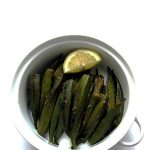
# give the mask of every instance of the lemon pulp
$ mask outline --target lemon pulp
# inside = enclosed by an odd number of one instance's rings
[[[94,50],[88,49],[77,49],[75,50],[69,54],[68,55],[65,60],[63,66],[64,73],[76,73],[86,70],[90,69],[94,67],[101,61],[101,57],[99,53],[95,52]]]

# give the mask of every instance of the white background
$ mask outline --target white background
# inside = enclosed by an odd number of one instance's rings
[[[40,44],[52,38],[64,35],[70,35],[74,34],[90,36],[104,41],[115,49],[125,58],[132,70],[135,77],[137,90],[137,105],[135,106],[138,110],[137,115],[140,120],[145,133],[144,137],[140,144],[133,148],[128,149],[131,150],[147,150],[149,146],[148,142],[150,137],[148,133],[150,128],[148,123],[150,111],[150,68],[149,70],[150,58],[149,54],[150,46],[150,5],[148,0],[96,0],[87,1],[89,0],[53,0],[55,1],[47,0],[1,0],[0,3],[0,70],[1,68],[0,77],[0,149],[30,150],[35,149],[23,139],[14,128],[11,122],[11,104],[10,106],[11,97],[9,97],[10,89],[14,73],[23,58],[33,49]]]

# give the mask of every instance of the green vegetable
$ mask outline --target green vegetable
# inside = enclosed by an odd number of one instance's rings
[[[48,96],[44,104],[41,115],[38,126],[37,131],[42,137],[47,131],[51,120],[52,115],[55,105],[57,99],[57,95],[52,96],[54,97],[49,96],[49,98]]]
[[[31,109],[31,102],[33,99],[33,75],[31,75],[29,76],[28,85],[28,94],[27,105],[28,109]]]
[[[53,69],[47,69],[44,74],[43,76],[42,83],[41,93],[40,106],[40,112],[42,112],[43,106],[45,102],[47,96],[48,97],[49,96],[52,85],[52,79],[54,71]]]
[[[75,96],[76,96],[76,94],[78,91],[79,84],[79,80],[81,77],[80,78],[76,78],[74,81],[74,83],[72,91],[72,99],[71,108],[70,115],[69,126],[69,130],[67,134],[70,136],[70,133],[72,129],[74,123],[75,113],[74,109],[76,109],[74,107],[76,99],[77,100]]]
[[[63,95],[62,99],[63,99],[61,106],[62,119],[63,123],[64,130],[68,135],[69,133],[69,124],[70,116],[71,108],[71,104],[73,93],[73,84],[75,82],[71,79],[69,80],[64,84],[63,88],[63,92],[62,96]]]
[[[40,96],[40,75],[38,74],[34,74],[32,75],[31,75],[29,80],[30,80],[29,86],[31,87],[29,89],[30,93],[29,91],[30,95],[30,101],[31,99],[30,104],[31,110],[33,118],[35,128],[37,128],[37,123],[39,116],[39,112]]]
[[[61,64],[56,70],[54,73],[54,83],[49,95],[49,96],[46,97],[46,100],[43,107],[40,119],[39,121],[38,130],[37,130],[40,135],[44,135],[47,131],[49,126],[49,124],[51,120],[52,115],[55,105],[57,97],[57,96],[59,89],[61,86],[63,79],[63,69]]]
[[[74,121],[73,126],[71,132],[71,139],[73,148],[76,148],[76,141],[79,129],[81,122],[80,122],[82,117],[84,105],[85,104],[87,95],[90,88],[91,82],[90,76],[86,74],[84,74],[79,81],[78,86],[77,92],[75,94],[75,103],[73,107],[73,111],[72,114],[73,112]]]
[[[95,76],[94,83],[94,90],[87,106],[85,111],[84,116],[81,127],[80,131],[81,129],[80,133],[84,130],[87,123],[89,119],[91,114],[93,111],[95,107],[98,103],[100,99],[100,91],[104,84],[104,78],[101,76]]]
[[[60,106],[62,99],[62,93],[60,93],[55,106],[52,116],[50,124],[49,133],[49,139],[51,143],[55,142],[53,141],[54,133],[56,129],[57,124],[59,119],[60,111]]]
[[[115,79],[113,78],[112,69],[111,71],[108,67],[108,76],[106,85],[107,91],[106,91],[108,98],[108,111],[115,107],[116,99],[116,92],[115,83]]]
[[[120,83],[116,76],[115,74],[116,80],[117,85],[116,83],[117,90],[116,95],[116,105],[119,106],[119,113],[116,117],[115,121],[114,122],[115,126],[118,126],[120,123],[122,119],[124,110],[124,104],[125,98],[124,97],[122,88]]]
[[[104,95],[102,95],[100,99],[100,101],[95,108],[92,113],[86,125],[84,130],[83,135],[86,135],[82,137],[82,142],[86,142],[86,141],[91,135],[94,131],[101,119],[104,112],[106,108],[106,96]]]
[[[109,129],[113,120],[118,113],[119,109],[118,111],[118,108],[114,107],[110,110],[109,111],[102,121],[100,122],[92,135],[89,139],[88,142],[89,140],[90,144],[93,144],[91,145],[95,144],[101,140],[102,140],[102,139],[105,135],[106,133]]]
[[[87,99],[86,97],[85,110],[87,107],[91,97],[94,90],[94,84],[93,79],[94,81],[94,76],[92,75],[90,75],[91,79],[91,84],[90,88],[88,92]],[[83,115],[83,117],[84,117],[84,116]],[[82,119],[83,119],[83,118],[82,117]]]
[[[51,94],[52,97],[55,93],[60,87],[62,83],[64,74],[63,71],[63,65],[61,64],[56,70],[54,73],[54,82],[53,87],[50,94]]]
[[[124,110],[124,102],[125,100],[120,82],[117,77],[112,70],[108,66],[108,76],[106,81],[106,85],[104,85],[104,78],[101,74],[100,76],[97,68],[74,74],[64,74],[63,69],[63,61],[64,57],[62,54],[56,57],[50,65],[50,68],[46,69],[44,73],[41,81],[41,75],[37,74],[31,75],[29,79],[28,90],[28,97],[27,106],[31,111],[35,127],[40,135],[44,136],[47,132],[49,128],[49,141],[54,144],[59,145],[60,138],[64,132],[70,137],[73,149],[75,149],[79,143],[83,143],[87,141],[91,144],[95,144],[100,141],[108,135],[112,130],[118,126],[122,119],[123,114]]]
[[[33,96],[33,75],[31,75],[29,76],[28,87],[28,98],[27,105],[28,109],[31,109],[31,100],[32,102],[34,97]],[[34,116],[35,118],[35,115]]]
[[[58,123],[54,137],[54,142],[56,145],[60,145],[58,143],[60,142],[58,142],[64,131],[63,128],[61,115],[59,115],[59,119]]]

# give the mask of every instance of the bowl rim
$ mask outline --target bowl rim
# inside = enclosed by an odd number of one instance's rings
[[[98,144],[91,146],[90,149],[105,149],[105,150],[110,148],[120,141],[124,136],[130,128],[135,119],[136,114],[135,103],[135,82],[134,77],[131,70],[129,66],[123,57],[115,50],[111,47],[105,43],[97,39],[85,36],[77,35],[70,35],[68,36],[63,36],[52,39],[45,42],[37,47],[28,54],[23,60],[19,66],[14,76],[14,79],[12,84],[11,95],[13,99],[13,117],[13,121],[17,129],[26,140],[34,146],[39,149],[42,149],[47,150],[51,148],[51,149],[55,149],[57,148],[45,142],[44,138],[41,138],[41,139],[31,132],[30,131],[26,126],[27,125],[24,121],[20,112],[20,110],[18,106],[18,96],[18,90],[21,79],[21,77],[26,69],[27,67],[33,59],[51,47],[56,46],[61,43],[83,42],[95,45],[106,51],[108,53],[117,61],[122,68],[126,76],[129,85],[130,97],[130,104],[128,107],[126,114],[124,118],[117,129],[116,128],[114,132],[107,137]]]

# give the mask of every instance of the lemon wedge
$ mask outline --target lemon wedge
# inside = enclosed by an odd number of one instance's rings
[[[100,63],[101,59],[101,58],[100,54],[94,51],[95,50],[87,49],[77,49],[75,50],[69,54],[67,56],[64,61],[63,65],[63,69],[64,73],[76,73],[91,69],[92,68],[96,66],[96,65]]]

